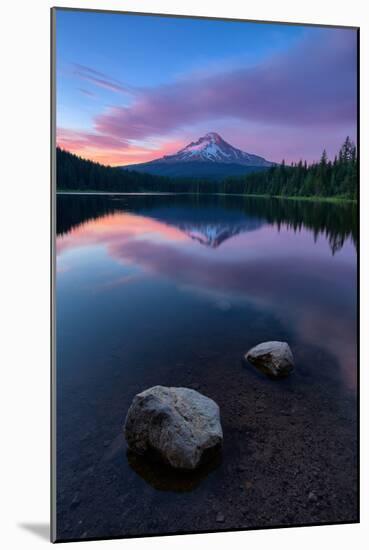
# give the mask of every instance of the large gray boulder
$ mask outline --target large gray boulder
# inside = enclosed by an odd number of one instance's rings
[[[272,341],[259,344],[248,351],[245,356],[246,360],[257,368],[262,372],[272,378],[279,378],[288,376],[290,372],[294,369],[294,360],[291,349],[286,342]]]
[[[129,448],[140,455],[150,454],[173,467],[178,469],[193,470],[213,456],[221,448],[223,436],[218,405],[209,398],[192,389],[155,386],[136,395],[128,411],[124,428],[125,435]]]

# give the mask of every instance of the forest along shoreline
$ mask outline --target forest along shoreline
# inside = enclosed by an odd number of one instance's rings
[[[273,195],[253,194],[231,193],[220,193],[212,192],[214,193],[176,192],[129,192],[82,190],[76,190],[74,191],[61,189],[56,191],[56,195],[103,195],[110,196],[121,195],[125,196],[140,195],[157,195],[161,196],[182,195],[187,195],[194,196],[199,195],[210,196],[229,196],[244,197],[268,199],[290,200],[301,201],[343,203],[357,203],[357,199],[353,199],[342,197],[330,197],[308,196],[295,196]]]
[[[74,191],[136,193],[171,193],[218,194],[276,197],[306,199],[325,199],[330,198],[356,200],[358,195],[357,188],[357,149],[348,136],[333,161],[329,160],[324,149],[319,162],[310,164],[302,161],[288,165],[283,161],[271,167],[236,177],[226,177],[219,180],[208,178],[187,178],[159,176],[132,170],[128,168],[106,166],[82,158],[67,151],[57,148],[56,165],[58,191]]]

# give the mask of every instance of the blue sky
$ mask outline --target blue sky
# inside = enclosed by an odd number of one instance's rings
[[[350,82],[340,82],[340,68],[336,62],[333,77],[338,83],[338,93],[330,99],[347,106],[347,102],[355,103],[356,91],[352,80],[356,61],[353,54],[355,34],[352,30],[328,29],[289,25],[222,21],[95,12],[71,11],[58,9],[56,19],[57,69],[57,121],[59,141],[63,146],[84,156],[112,164],[125,164],[157,157],[162,153],[175,152],[176,147],[198,138],[205,131],[217,131],[234,145],[275,160],[285,151],[275,142],[279,127],[281,137],[288,134],[288,127],[293,127],[299,143],[304,141],[292,119],[283,125],[283,116],[272,124],[263,116],[254,116],[261,107],[246,109],[239,96],[235,97],[232,74],[240,90],[244,85],[246,95],[250,93],[249,104],[254,106],[253,87],[263,101],[273,102],[277,94],[283,94],[275,67],[281,66],[281,74],[287,79],[289,57],[296,75],[295,82],[300,78],[296,53],[301,49],[301,65],[308,63],[309,80],[306,84],[314,96],[316,87],[324,86],[321,95],[322,102],[330,90],[327,82],[318,82],[325,70],[321,63],[331,63],[335,45],[344,49],[343,78],[350,77]],[[308,159],[318,154],[318,146],[333,149],[347,134],[356,130],[352,104],[350,114],[338,105],[336,111],[343,114],[342,121],[333,120],[331,125],[325,124],[326,144],[323,136],[314,149],[310,140],[311,128],[305,129],[310,144],[306,152],[287,145],[285,157],[301,156]],[[311,54],[316,54],[315,82],[311,82]],[[205,94],[219,88],[219,98],[212,97],[210,107]],[[300,93],[300,109],[310,108],[303,103],[306,98],[299,86],[295,93]],[[230,103],[235,102],[234,114],[227,106],[227,91]],[[168,116],[162,104],[162,97],[168,102]],[[268,69],[273,89],[268,90]],[[223,81],[228,81],[228,87],[222,86]],[[322,47],[322,57],[316,45]]]

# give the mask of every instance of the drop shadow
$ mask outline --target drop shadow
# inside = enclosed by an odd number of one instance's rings
[[[49,524],[45,523],[22,523],[18,524],[18,526],[23,529],[32,533],[42,539],[47,541],[48,543],[50,540],[50,528]]]

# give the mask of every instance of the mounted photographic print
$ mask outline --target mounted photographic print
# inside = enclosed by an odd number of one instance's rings
[[[52,541],[72,541],[358,522],[357,254],[358,236],[358,28],[55,8],[52,12],[52,205],[53,306],[52,311]]]

